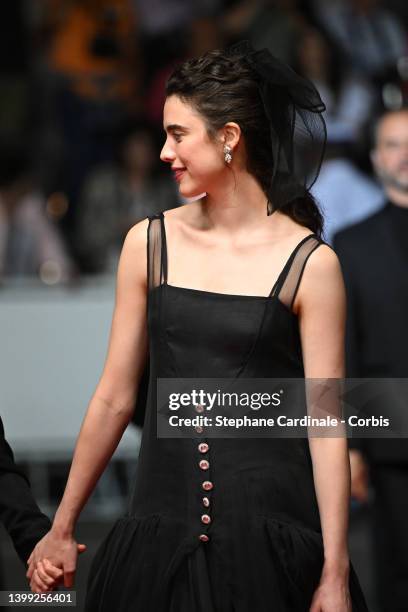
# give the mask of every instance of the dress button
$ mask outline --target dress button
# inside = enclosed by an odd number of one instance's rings
[[[200,404],[197,404],[195,407],[196,412],[201,413],[204,411],[204,406]]]
[[[209,524],[211,521],[211,517],[207,514],[203,514],[201,517],[201,521],[205,524]]]
[[[202,488],[207,491],[212,490],[214,485],[213,484],[211,481],[204,481],[202,484]]]
[[[199,461],[199,465],[202,470],[208,470],[210,465],[208,461],[204,459]]]
[[[200,453],[206,453],[209,449],[209,445],[206,443],[201,443],[198,445],[198,449]]]
[[[201,534],[197,537],[199,537],[199,541],[200,540],[203,542],[208,542],[209,540],[209,536],[205,534]]]
[[[210,501],[208,497],[204,497],[202,498],[203,504],[205,507],[209,507],[210,503]]]
[[[196,425],[195,430],[198,433],[202,433],[203,431],[203,427],[201,426],[197,426]]]

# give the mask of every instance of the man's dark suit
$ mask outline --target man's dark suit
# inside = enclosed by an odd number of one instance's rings
[[[21,560],[25,564],[37,542],[48,532],[51,526],[50,520],[41,512],[32,495],[28,481],[25,476],[15,464],[12,451],[5,438],[3,424],[0,417],[0,519],[11,537],[15,548]]]
[[[344,230],[335,235],[333,245],[341,263],[347,291],[346,368],[348,377],[386,378],[391,377],[408,377],[408,257],[396,239],[390,209],[391,204],[387,204],[384,208],[367,219]],[[408,465],[408,440],[381,441],[365,439],[362,444],[371,461],[404,464]]]
[[[394,205],[388,202],[385,207],[367,219],[336,234],[333,244],[341,263],[347,291],[346,372],[348,377],[379,378],[408,378],[408,252],[401,243],[401,228],[397,227],[396,218],[408,223],[408,210],[396,210]],[[375,493],[373,508],[373,539],[377,568],[377,580],[383,610],[388,612],[407,611],[406,589],[408,585],[408,530],[406,522],[408,514],[408,439],[366,439],[350,440],[350,447],[362,450],[369,464],[371,480]]]

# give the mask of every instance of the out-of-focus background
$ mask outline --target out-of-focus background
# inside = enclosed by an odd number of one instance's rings
[[[385,202],[382,188],[373,175],[369,155],[374,117],[384,109],[400,109],[408,97],[408,2],[402,0],[104,0],[14,0],[0,5],[0,415],[17,460],[30,476],[32,490],[43,511],[52,516],[64,487],[75,440],[86,408],[103,367],[113,306],[116,268],[123,240],[130,227],[147,215],[184,204],[168,168],[158,158],[164,139],[162,120],[165,80],[177,62],[248,37],[256,48],[266,47],[315,83],[327,107],[328,147],[321,174],[313,189],[326,217],[326,239],[330,242],[335,232],[371,214]],[[78,610],[82,602],[87,571],[95,548],[112,523],[125,509],[137,462],[141,428],[131,425],[83,514],[78,529],[79,540],[88,544],[88,552],[82,556],[77,575]],[[374,612],[368,522],[364,509],[358,505],[352,507],[351,549],[353,561]],[[5,589],[27,588],[23,570],[4,531],[0,531],[0,565]]]

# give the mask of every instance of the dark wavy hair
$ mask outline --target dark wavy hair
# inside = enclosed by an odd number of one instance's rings
[[[222,50],[212,50],[197,58],[189,59],[177,66],[167,80],[165,91],[166,96],[176,95],[183,101],[188,103],[203,116],[209,137],[213,140],[218,130],[228,122],[233,121],[239,125],[245,141],[247,171],[255,177],[267,197],[273,170],[271,140],[266,113],[262,102],[256,77],[243,57],[230,55]],[[323,218],[315,199],[308,190],[304,196],[288,202],[280,210],[295,221],[311,230],[318,235],[322,235],[323,225]]]

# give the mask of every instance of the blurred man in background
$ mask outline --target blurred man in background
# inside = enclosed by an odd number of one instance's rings
[[[407,108],[396,111],[387,112],[379,118],[375,128],[375,141],[371,156],[376,173],[384,188],[386,201],[382,209],[366,219],[335,234],[334,247],[338,254],[342,265],[348,297],[347,332],[347,377],[398,378],[408,377],[408,112]],[[408,439],[368,439],[350,440],[350,454],[352,473],[352,495],[362,503],[368,500],[368,485],[372,486],[374,497],[372,506],[373,526],[373,548],[375,552],[375,575],[381,612],[402,612],[407,610],[406,592],[408,583],[408,528],[406,520],[408,513]]]

